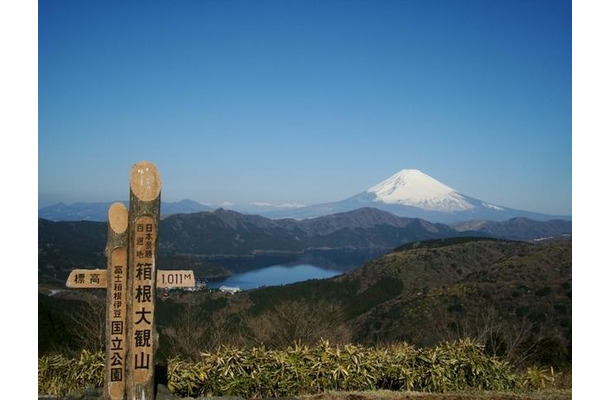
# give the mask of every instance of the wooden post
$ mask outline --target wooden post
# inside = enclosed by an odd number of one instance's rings
[[[126,339],[127,335],[127,279],[128,273],[127,266],[128,236],[128,211],[123,204],[118,202],[111,205],[108,212],[108,239],[106,248],[107,266],[107,274],[106,341],[106,377],[104,389],[104,398],[112,400],[125,400],[125,386],[126,370],[125,372],[127,345]]]
[[[160,205],[161,180],[155,164],[145,161],[133,165],[130,177],[129,245],[128,276],[128,310],[128,327],[127,386],[127,399],[132,400],[154,400],[154,376],[155,366],[154,357],[158,340],[154,320],[156,281],[156,270]]]
[[[107,289],[106,320],[106,377],[103,398],[113,400],[154,400],[154,356],[158,341],[154,320],[155,294],[158,280],[161,288],[195,287],[195,279],[193,270],[178,270],[164,271],[156,269],[161,181],[156,167],[151,163],[144,161],[133,165],[130,182],[130,211],[121,203],[113,203],[108,212],[108,239],[106,247],[107,269],[72,269],[66,284],[70,288],[90,288]]]

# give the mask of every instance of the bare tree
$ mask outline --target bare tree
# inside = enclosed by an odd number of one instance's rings
[[[501,356],[508,358],[517,366],[524,364],[533,357],[536,344],[541,340],[542,335],[534,329],[534,325],[525,315],[518,321],[514,320],[510,321],[503,317],[494,306],[490,306],[482,309],[475,316],[474,328],[475,338],[486,345],[486,351],[492,355]]]
[[[203,312],[198,304],[189,302],[184,305],[181,312],[173,322],[163,330],[169,342],[170,354],[191,357],[196,357],[204,348],[208,332],[206,327],[207,317]]]
[[[323,338],[336,343],[344,343],[349,341],[350,337],[349,333],[342,321],[341,309],[333,304],[320,303],[308,305],[302,302],[291,301],[280,304],[259,316],[247,318],[246,323],[248,339],[254,344],[263,344],[275,348],[284,348],[298,342],[305,344],[314,344]]]
[[[492,304],[477,310],[474,314],[468,315],[461,314],[457,315],[449,312],[444,308],[440,307],[429,314],[430,335],[437,341],[452,341],[467,338],[471,338],[485,345],[485,350],[488,354],[508,358],[516,366],[524,365],[534,357],[537,344],[544,337],[543,333],[536,330],[533,323],[525,316],[518,320],[504,316]]]
[[[92,295],[87,297],[82,308],[67,315],[71,323],[68,328],[71,335],[74,337],[81,348],[96,351],[102,351],[105,347],[106,306],[105,298]]]
[[[195,359],[204,351],[210,351],[222,345],[232,345],[239,346],[244,344],[241,334],[240,326],[235,324],[225,309],[212,313],[205,310],[202,304],[196,300],[192,300],[183,304],[181,310],[175,319],[161,330],[169,345],[169,355],[176,356],[182,356]]]

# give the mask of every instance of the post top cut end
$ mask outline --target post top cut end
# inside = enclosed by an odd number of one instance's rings
[[[146,161],[142,161],[135,164],[132,169],[130,179],[130,187],[133,194],[143,201],[151,201],[155,199],[160,195],[161,185],[161,181],[160,176],[156,167],[153,163]]]
[[[114,202],[110,207],[108,213],[108,220],[111,230],[119,234],[125,232],[128,226],[128,211],[124,204],[119,202]]]

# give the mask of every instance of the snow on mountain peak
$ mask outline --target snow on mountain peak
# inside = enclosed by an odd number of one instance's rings
[[[404,169],[392,176],[367,190],[367,192],[375,194],[375,201],[391,204],[397,204],[411,206],[433,211],[441,211],[446,212],[467,210],[475,207],[462,196],[450,187],[416,169]]]

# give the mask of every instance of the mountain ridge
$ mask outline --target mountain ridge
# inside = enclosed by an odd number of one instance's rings
[[[544,229],[548,223],[523,219],[491,224],[487,229],[483,224],[478,231],[463,225],[461,232],[448,225],[430,222],[421,219],[401,217],[373,208],[364,208],[348,212],[305,220],[286,219],[276,220],[256,215],[247,215],[224,209],[188,214],[175,214],[160,220],[159,255],[165,257],[194,255],[199,257],[224,255],[241,257],[267,253],[302,254],[309,251],[346,250],[382,250],[386,251],[408,242],[455,237],[478,236],[526,240],[571,234],[571,221],[552,221],[548,229]],[[63,275],[69,268],[105,265],[104,251],[107,233],[107,224],[103,222],[83,221],[61,221],[55,222],[40,218],[38,224],[39,275]],[[527,224],[535,224],[534,235],[528,231]]]
[[[180,213],[193,213],[229,207],[240,214],[257,215],[273,219],[309,219],[370,207],[391,213],[400,217],[418,218],[434,223],[454,224],[474,220],[505,221],[513,218],[524,217],[532,220],[545,221],[556,219],[571,220],[571,216],[560,216],[515,209],[480,200],[462,193],[416,169],[404,169],[364,191],[343,200],[304,206],[300,204],[286,204],[275,206],[268,203],[254,203],[250,206],[229,204],[217,206],[204,205],[191,200],[170,203],[162,202],[161,207],[162,217]],[[106,221],[109,202],[103,203],[73,203],[68,205],[61,203],[39,209],[39,217],[54,221],[72,221],[77,220]]]
[[[68,204],[63,203],[59,203],[43,207],[38,210],[38,217],[52,221],[95,221],[102,222],[107,221],[107,215],[110,205],[115,202],[77,202]],[[192,200],[185,199],[175,202],[161,202],[161,213],[162,217],[178,213],[188,213],[206,211],[211,210],[211,208],[203,205]],[[128,206],[128,201],[119,201],[125,205]]]
[[[364,191],[343,200],[311,205],[296,209],[266,212],[260,214],[270,218],[298,218],[303,219],[349,211],[364,207],[373,207],[402,217],[419,218],[432,222],[452,224],[466,221],[479,219],[495,221],[503,221],[517,217],[524,217],[529,219],[543,221],[555,219],[571,220],[571,216],[558,216],[516,209],[498,205],[472,197],[462,193],[416,169],[404,169]]]

